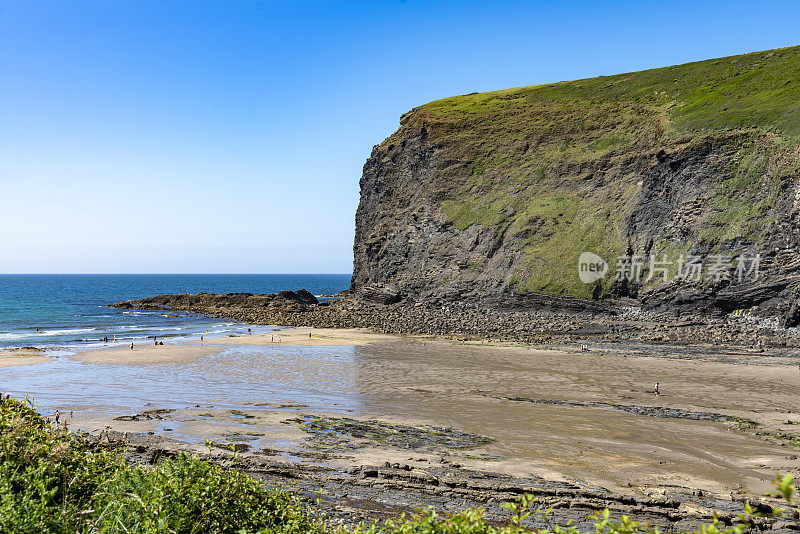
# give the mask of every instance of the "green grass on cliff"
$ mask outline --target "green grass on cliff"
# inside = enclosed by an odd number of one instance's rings
[[[424,125],[440,152],[443,167],[455,163],[460,170],[444,177],[457,193],[445,192],[442,206],[449,220],[462,229],[475,225],[494,228],[498,238],[514,237],[515,247],[525,252],[527,268],[515,275],[517,289],[564,292],[588,297],[593,289],[577,280],[577,257],[588,249],[612,259],[628,246],[620,222],[641,190],[635,158],[652,156],[663,147],[669,150],[685,149],[735,131],[746,138],[734,157],[734,165],[725,169],[711,193],[700,237],[718,247],[725,240],[744,236],[755,240],[768,222],[777,200],[775,182],[797,171],[800,132],[800,46],[619,75],[465,95],[439,100],[414,109],[407,120],[416,127]],[[671,243],[664,249],[680,247],[682,243]],[[603,174],[613,168],[617,174]]]
[[[661,125],[673,135],[725,129],[760,127],[791,137],[800,135],[800,46],[754,53],[618,75],[460,96],[439,100],[418,108],[427,115],[441,119],[489,118],[493,112],[500,112],[509,119],[509,124],[523,120],[526,129],[570,130],[555,114],[576,120],[591,140],[583,145],[584,149],[602,150],[603,146],[634,142],[633,138],[626,136],[626,126],[633,126],[636,133],[656,133],[659,118],[667,119]],[[656,122],[650,125],[641,123],[646,115]],[[530,118],[531,111],[539,116]]]
[[[738,143],[738,148],[731,161],[729,171],[716,185],[714,194],[710,199],[706,216],[700,237],[711,242],[723,242],[740,238],[753,241],[758,241],[758,232],[768,220],[779,199],[781,182],[798,175],[798,159],[786,156],[792,152],[792,144],[779,141],[775,136],[766,136],[765,138],[745,139]]]

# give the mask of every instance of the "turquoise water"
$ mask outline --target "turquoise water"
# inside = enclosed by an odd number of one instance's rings
[[[333,294],[349,287],[350,274],[265,274],[261,275],[0,275],[0,347],[35,346],[49,348],[90,348],[101,343],[104,337],[123,343],[138,342],[156,336],[166,342],[188,336],[195,336],[208,331],[212,337],[247,330],[244,324],[180,313],[178,317],[168,317],[169,313],[158,311],[119,310],[105,306],[119,301],[143,298],[159,294],[208,292],[217,293],[239,292],[272,293],[287,289],[295,290],[303,288],[316,295]]]

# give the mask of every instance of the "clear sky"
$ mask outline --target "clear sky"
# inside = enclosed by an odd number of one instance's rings
[[[570,1],[548,2],[383,0],[338,2],[202,0],[0,0],[0,272],[123,273],[234,273],[351,272],[352,242],[360,170],[372,147],[396,129],[400,114],[417,105],[452,95],[623,72],[778,47],[800,44],[800,3],[765,1],[620,2]]]

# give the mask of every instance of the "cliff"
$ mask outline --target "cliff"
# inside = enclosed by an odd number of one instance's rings
[[[797,283],[800,279],[798,215],[800,200],[800,46],[632,73],[452,97],[420,106],[401,116],[399,130],[374,148],[363,169],[354,248],[353,293],[366,302],[421,304],[472,303],[498,309],[556,308],[565,309],[596,308],[626,296],[645,309],[676,312],[741,313],[780,318],[787,327],[800,323]],[[587,283],[579,277],[579,258],[588,251],[606,260],[605,276]]]

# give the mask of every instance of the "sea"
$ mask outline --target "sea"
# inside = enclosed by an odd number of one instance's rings
[[[182,341],[202,335],[212,338],[238,334],[251,328],[253,332],[268,331],[270,327],[254,327],[237,322],[181,312],[126,310],[107,307],[116,302],[166,294],[208,292],[213,293],[244,292],[258,294],[274,293],[283,290],[306,289],[322,300],[350,286],[350,274],[129,274],[26,275],[0,275],[0,348],[35,347],[67,352],[143,342],[156,337],[166,343]]]

